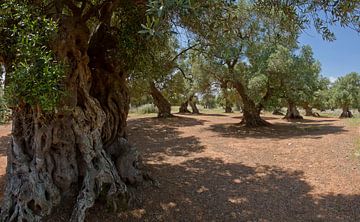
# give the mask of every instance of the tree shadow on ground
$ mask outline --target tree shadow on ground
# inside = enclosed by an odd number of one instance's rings
[[[345,132],[344,126],[335,126],[329,123],[274,123],[270,126],[264,127],[248,128],[238,124],[225,123],[223,124],[214,124],[209,127],[209,129],[215,132],[220,136],[224,137],[243,138],[252,138],[261,139],[265,138],[280,139],[286,139],[290,138],[299,137],[317,139],[324,135],[331,134],[337,134]]]
[[[330,123],[331,122],[336,122],[340,120],[336,119],[328,119],[330,118],[325,119],[320,117],[321,118],[318,117],[312,117],[317,119],[307,119],[309,118],[300,119],[287,119],[281,118],[285,121],[290,122],[309,123],[317,123],[326,122]],[[320,118],[319,119],[318,119],[316,118]]]
[[[151,187],[142,187],[138,193],[142,196],[143,201],[140,205],[116,216],[117,219],[122,219],[126,221],[275,221],[322,221],[326,222],[355,221],[360,221],[360,195],[327,195],[315,197],[310,194],[312,187],[305,181],[303,172],[283,169],[274,166],[260,165],[251,167],[240,163],[226,163],[219,159],[205,158],[195,158],[177,165],[165,164],[155,164],[150,166],[151,173],[156,176],[161,184],[159,188]],[[117,221],[113,219],[108,221]]]
[[[206,116],[221,117],[225,117],[229,115],[224,114],[208,113],[201,113],[197,114],[191,113],[176,113],[176,115],[181,116]]]
[[[266,120],[277,120],[282,118],[278,118],[269,116],[261,116],[261,119]],[[231,118],[239,119],[240,119],[240,120],[244,117],[240,115],[241,116],[235,116]]]
[[[204,150],[195,136],[181,136],[181,132],[178,131],[178,127],[189,127],[204,124],[205,120],[200,120],[192,118],[175,116],[177,117],[164,119],[154,118],[149,118],[133,119],[128,121],[128,130],[129,138],[132,144],[137,147],[143,147],[142,152],[151,154],[155,158],[158,160],[163,160],[163,156],[160,154],[171,156],[187,156],[193,153],[198,153]]]

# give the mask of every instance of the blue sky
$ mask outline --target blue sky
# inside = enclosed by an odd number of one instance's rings
[[[354,71],[360,73],[360,34],[353,30],[348,28],[344,28],[337,26],[330,28],[335,33],[337,40],[330,42],[323,40],[320,34],[318,34],[314,29],[309,29],[304,32],[299,39],[300,45],[308,44],[313,48],[314,56],[316,59],[320,61],[322,69],[321,74],[330,78],[333,80],[337,77],[342,76],[349,73]]]

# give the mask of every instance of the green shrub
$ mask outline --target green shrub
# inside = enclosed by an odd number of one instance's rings
[[[4,123],[8,123],[11,119],[11,110],[7,107],[6,100],[2,97],[4,96],[0,96],[0,124]]]

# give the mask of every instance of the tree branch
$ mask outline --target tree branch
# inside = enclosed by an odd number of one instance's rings
[[[185,73],[181,67],[177,66],[175,67],[173,67],[179,70],[182,74],[184,78],[192,82],[193,81],[192,78],[187,77]]]
[[[195,44],[183,50],[174,57],[171,61],[172,62],[173,62],[180,56],[186,52],[194,48],[200,44],[198,43],[196,44]]]

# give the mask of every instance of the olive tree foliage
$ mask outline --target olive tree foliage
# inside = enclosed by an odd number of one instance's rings
[[[355,31],[360,32],[360,2],[357,0],[345,0],[347,1],[337,0],[316,1],[310,0],[292,0],[288,1],[278,0],[254,0],[255,3],[260,12],[266,14],[272,13],[275,11],[280,11],[286,14],[288,18],[288,21],[295,20],[301,29],[311,26],[315,27],[318,32],[322,35],[323,39],[332,41],[337,38],[331,30],[331,26],[336,24],[353,29]]]
[[[288,108],[285,118],[292,119],[302,118],[297,109],[296,106],[302,106],[311,111],[310,105],[313,101],[315,92],[321,89],[322,85],[320,75],[320,63],[313,58],[313,54],[310,46],[303,46],[298,55],[292,50],[281,46],[280,45],[275,53],[271,54],[268,63],[268,70],[277,75],[278,87],[276,91],[276,97],[281,98],[286,101]]]
[[[260,113],[256,102],[250,94],[251,89],[248,86],[255,88],[257,80],[252,81],[253,85],[247,83],[253,78],[258,77],[258,73],[255,73],[253,67],[256,65],[251,62],[257,62],[250,57],[255,57],[256,51],[250,52],[254,42],[272,42],[276,40],[280,42],[287,40],[288,42],[296,36],[296,32],[287,31],[281,26],[280,15],[274,12],[272,18],[264,17],[256,13],[255,7],[246,1],[228,2],[219,1],[208,3],[207,7],[198,10],[194,15],[182,19],[182,22],[186,24],[191,32],[195,33],[195,38],[202,46],[202,53],[205,59],[225,70],[217,74],[223,82],[229,83],[234,87],[241,97],[244,105],[243,109],[244,113],[242,122],[247,126],[268,125],[265,121],[260,118]],[[278,33],[282,33],[281,37]]]
[[[313,96],[309,97],[307,101],[308,107],[303,107],[306,112],[306,108],[310,108],[310,112],[312,107],[320,111],[324,111],[332,108],[331,101],[331,97],[330,88],[331,84],[329,78],[321,76],[320,75],[318,82],[317,90],[313,93]],[[318,116],[321,114],[317,113],[313,113],[311,112],[307,114],[309,114],[314,116]]]
[[[162,43],[153,39],[170,38],[172,24],[180,25],[196,34],[204,47],[209,53],[223,62],[234,79],[244,104],[244,114],[253,126],[262,121],[257,117],[256,107],[248,95],[248,90],[243,82],[243,73],[235,70],[243,70],[248,43],[262,40],[266,36],[274,36],[278,33],[287,38],[296,33],[301,16],[292,16],[301,12],[292,8],[301,5],[302,1],[253,1],[154,0],[150,1],[142,0],[10,0],[1,2],[0,12],[1,36],[0,40],[1,50],[8,76],[7,93],[13,112],[12,140],[8,150],[8,162],[6,188],[1,209],[1,221],[38,221],[54,213],[54,209],[66,207],[72,211],[68,221],[83,221],[87,211],[100,196],[114,209],[119,209],[123,202],[129,195],[129,189],[149,177],[143,173],[136,149],[132,147],[127,139],[126,121],[130,103],[127,82],[130,75],[151,62],[147,53],[152,47],[161,46]],[[349,10],[335,10],[332,14],[346,25],[359,20],[347,19],[355,13],[352,6]],[[314,14],[317,8],[322,2],[315,1],[315,7],[307,13]],[[271,21],[276,32],[269,32],[268,23],[263,21]],[[266,4],[271,3],[271,7],[261,8],[261,2]],[[357,1],[352,1],[358,11]],[[273,19],[261,20],[262,16]],[[145,76],[149,73],[138,72]]]
[[[342,112],[340,118],[346,118],[353,117],[353,116],[350,110],[352,108],[359,109],[360,107],[360,77],[359,73],[353,72],[338,78],[334,84],[331,89],[331,95],[333,99],[334,105],[342,109]]]
[[[234,102],[232,98],[232,94],[233,94],[231,82],[232,78],[229,73],[226,67],[220,62],[212,57],[207,57],[207,54],[203,51],[202,53],[196,52],[198,53],[194,56],[193,67],[193,74],[198,80],[199,90],[204,94],[213,95],[215,90],[218,91],[218,99],[219,104],[223,107],[226,113],[231,113]]]
[[[172,77],[173,72],[178,69],[177,60],[178,56],[176,52],[177,44],[175,40],[169,36],[165,35],[158,38],[153,38],[152,40],[153,44],[147,51],[143,53],[147,58],[142,60],[142,62],[130,75],[128,79],[130,88],[130,95],[133,102],[130,103],[133,105],[139,105],[143,102],[149,102],[148,98],[152,96],[152,102],[158,107],[158,117],[171,117],[171,105],[167,98],[162,93],[166,84]]]
[[[278,40],[271,42],[278,44],[282,42],[293,42],[299,32],[312,24],[322,35],[324,39],[331,40],[335,39],[334,35],[328,27],[336,23],[359,30],[359,1],[300,1],[296,0],[288,1],[275,0],[273,1],[255,0],[253,1],[193,1],[190,8],[188,2],[184,1],[187,10],[192,12],[185,17],[177,16],[175,22],[179,22],[182,26],[195,34],[197,41],[201,42],[203,49],[206,49],[208,53],[228,67],[230,73],[233,73],[234,79],[233,83],[243,101],[245,110],[244,117],[242,122],[249,126],[263,125],[266,124],[259,116],[259,111],[263,108],[265,103],[271,98],[272,90],[265,92],[263,97],[258,105],[250,98],[246,83],[244,83],[244,73],[236,73],[232,70],[243,70],[242,66],[249,67],[246,61],[246,53],[249,43],[272,39]],[[152,10],[162,13],[165,5],[161,1],[153,1],[158,4]],[[264,83],[260,79],[267,79],[263,76],[256,79],[259,81],[253,81],[253,86]],[[270,83],[266,89],[271,89]],[[155,26],[154,31],[159,27]]]
[[[44,46],[50,42],[58,28],[55,19],[47,18],[45,15],[37,16],[37,12],[41,15],[40,9],[22,4],[15,1],[8,1],[1,4],[1,21],[0,19],[1,29],[0,54],[3,58],[7,73],[7,80],[9,83],[6,88],[10,106],[15,106],[19,103],[27,103],[33,106],[39,106],[45,110],[52,110],[57,103],[62,92],[60,80],[64,75],[66,66],[55,58],[53,53]]]

